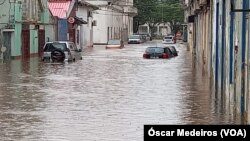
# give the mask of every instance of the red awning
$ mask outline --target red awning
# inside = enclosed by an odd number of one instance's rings
[[[57,16],[59,18],[67,18],[67,15],[71,1],[66,1],[68,2],[50,2],[49,1],[48,6],[53,16]]]

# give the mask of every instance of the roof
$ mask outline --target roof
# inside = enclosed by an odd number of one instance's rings
[[[90,7],[94,10],[98,10],[100,8],[97,6],[82,0],[79,0],[78,3],[78,4],[83,5],[89,7]]]
[[[75,19],[77,24],[87,24],[87,22],[83,20],[83,19],[76,16],[74,17]]]
[[[48,41],[50,42],[46,42],[46,44],[51,43],[75,43],[71,41]]]
[[[55,16],[59,18],[67,18],[67,13],[69,9],[71,1],[67,1],[63,2],[48,2],[48,6],[53,16]]]

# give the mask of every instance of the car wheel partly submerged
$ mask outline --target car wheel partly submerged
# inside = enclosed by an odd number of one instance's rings
[[[51,52],[51,56],[52,62],[63,62],[65,59],[65,54],[62,50],[58,49],[56,49]]]

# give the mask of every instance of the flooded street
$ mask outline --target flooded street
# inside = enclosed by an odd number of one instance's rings
[[[153,41],[144,44],[134,45],[126,45],[124,49],[111,50],[107,50],[102,46],[97,46],[85,53],[82,60],[76,61],[75,63],[55,64],[48,64],[40,62],[38,58],[33,58],[28,61],[13,60],[12,62],[0,64],[0,140],[17,140],[22,141],[33,140],[58,141],[143,141],[143,124],[235,124],[239,122],[223,105],[219,103],[215,95],[210,92],[209,82],[207,78],[200,75],[203,70],[194,67],[190,53],[187,50],[185,45],[180,44],[176,44],[176,47],[179,52],[179,56],[169,59],[164,60],[160,59],[143,59],[142,56],[146,47],[162,43]]]

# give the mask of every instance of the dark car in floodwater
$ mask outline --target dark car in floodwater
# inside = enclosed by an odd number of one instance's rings
[[[162,47],[150,47],[146,48],[146,49],[143,55],[143,58],[147,59],[156,58],[164,58],[164,59],[172,57],[171,56],[171,55],[165,52],[164,53],[164,48]]]
[[[146,48],[146,49],[143,55],[143,58],[147,59],[156,58],[161,58],[165,59],[173,57],[178,56],[178,52],[174,46],[168,46],[164,47],[150,47]]]

